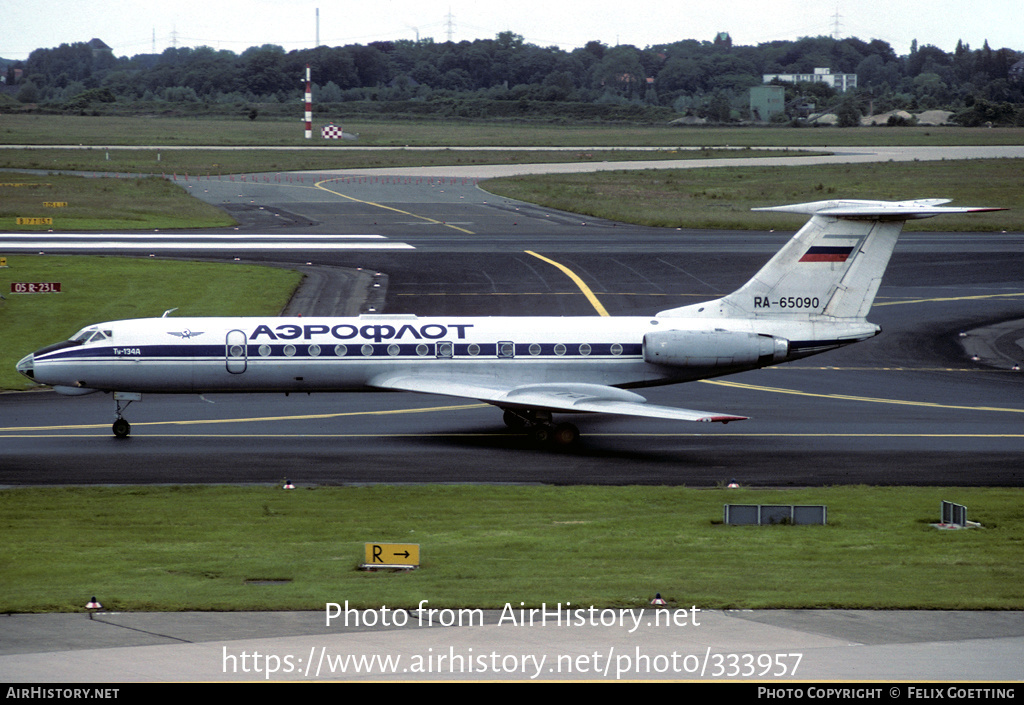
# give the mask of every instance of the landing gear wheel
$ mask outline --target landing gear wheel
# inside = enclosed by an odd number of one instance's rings
[[[130,432],[130,425],[128,421],[122,418],[119,418],[113,423],[112,428],[113,434],[118,438],[126,438]]]
[[[530,427],[528,432],[531,440],[535,445],[566,447],[576,444],[580,435],[577,427],[570,423],[562,423],[555,425],[548,423],[540,423]]]
[[[530,439],[535,443],[539,445],[545,445],[552,439],[552,428],[546,424],[538,424],[529,428],[529,433]]]
[[[566,422],[557,424],[553,429],[551,433],[551,440],[554,444],[562,446],[567,446],[575,444],[579,439],[579,430],[575,425]]]

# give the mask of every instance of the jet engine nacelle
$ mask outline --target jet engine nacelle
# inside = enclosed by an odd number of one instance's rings
[[[789,340],[764,334],[720,330],[708,331],[666,330],[644,334],[643,351],[645,361],[656,364],[689,367],[728,367],[740,365],[764,365],[785,361],[789,351]]]

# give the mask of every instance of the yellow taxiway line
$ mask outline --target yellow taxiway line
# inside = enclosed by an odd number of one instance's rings
[[[411,414],[484,408],[490,405],[482,403],[390,410],[341,412],[317,414],[286,416],[250,417],[223,419],[209,419],[139,422],[133,422],[131,427],[156,426],[176,426],[268,422],[319,420],[357,416],[374,416]],[[0,434],[6,435],[10,433],[38,431],[109,429],[109,424],[85,424],[81,425],[69,425],[26,427],[0,427]]]
[[[357,198],[336,192],[322,185],[336,180],[334,179],[327,179],[314,184],[315,188],[319,189],[340,197],[351,201],[394,212],[410,217],[446,227],[471,235],[476,234],[469,230],[434,219],[382,204]]]
[[[884,398],[879,398],[831,393],[814,393],[793,389],[773,387],[721,380],[700,380],[705,383],[737,389],[821,398],[912,406],[967,411],[979,411],[1013,413],[1024,413],[1024,409],[1020,408],[958,405]]]
[[[524,252],[554,266],[559,269],[569,277],[579,288],[584,295],[593,306],[599,315],[607,317],[610,315],[593,292],[581,278],[566,266],[536,253],[528,250]]]

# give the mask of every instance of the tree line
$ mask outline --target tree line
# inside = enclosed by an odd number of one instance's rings
[[[886,41],[813,37],[748,46],[734,45],[727,33],[708,41],[688,40],[642,48],[630,45],[609,46],[595,40],[571,51],[531,44],[513,32],[502,32],[493,39],[438,43],[430,39],[391,41],[290,51],[268,44],[239,53],[207,47],[166,49],[163,53],[116,57],[99,42],[67,44],[33,51],[25,61],[6,62],[6,92],[22,103],[70,111],[95,109],[105,103],[124,105],[185,104],[244,107],[254,116],[256,108],[302,100],[306,65],[311,67],[316,105],[370,105],[380,113],[390,105],[412,114],[464,114],[468,117],[486,117],[526,110],[548,115],[602,115],[593,105],[619,109],[617,114],[654,115],[658,120],[690,114],[723,123],[748,118],[748,88],[761,84],[763,74],[811,73],[819,67],[858,75],[858,89],[843,95],[822,84],[787,85],[787,101],[794,103],[812,98],[818,106],[859,112],[953,110],[961,123],[1024,123],[1024,52],[984,47],[973,49],[961,42],[953,52],[914,42],[907,55],[899,55]]]

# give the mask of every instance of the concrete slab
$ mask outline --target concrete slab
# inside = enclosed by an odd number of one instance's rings
[[[12,615],[0,618],[0,680],[12,683],[98,683],[239,681],[457,681],[732,680],[765,682],[820,681],[924,681],[935,682],[1020,681],[1024,676],[1024,612],[949,612],[801,611],[609,610],[548,607],[546,615],[513,609],[427,615],[414,612],[391,612],[392,627],[345,625],[340,617],[328,624],[323,612],[257,613],[136,613],[110,614]]]

